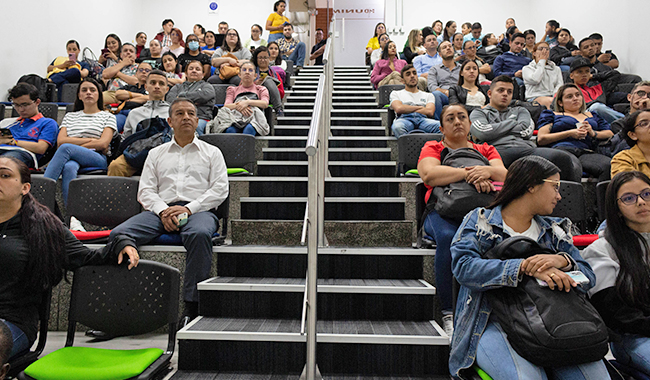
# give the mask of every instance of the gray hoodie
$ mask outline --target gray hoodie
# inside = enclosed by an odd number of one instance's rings
[[[501,112],[489,105],[481,109],[476,109],[471,113],[470,118],[472,122],[470,130],[473,140],[478,143],[482,143],[486,142],[496,148],[511,148],[519,146],[526,147],[534,147],[537,145],[531,140],[535,125],[528,111],[522,107],[510,107]]]
[[[125,138],[134,133],[137,126],[141,121],[152,118],[159,117],[165,119],[169,118],[169,110],[170,104],[165,101],[157,101],[149,100],[141,106],[130,111],[125,122],[122,137]]]

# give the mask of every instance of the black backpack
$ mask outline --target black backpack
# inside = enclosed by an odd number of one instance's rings
[[[534,277],[524,275],[517,287],[503,287],[487,291],[486,296],[495,316],[506,334],[511,345],[518,354],[534,364],[544,367],[556,367],[594,362],[602,359],[608,353],[608,331],[600,315],[583,294],[573,289],[569,292],[554,290],[539,285]],[[536,241],[522,236],[517,236],[506,239],[485,253],[483,259],[500,259],[525,258],[539,254],[557,254],[550,249],[541,247]]]
[[[53,94],[51,92],[51,86],[49,89],[47,85],[49,83],[46,79],[36,74],[27,74],[20,77],[17,83],[26,83],[34,85],[38,89],[39,93],[39,99],[43,102],[49,102],[53,98]]]
[[[127,163],[134,168],[141,170],[144,166],[147,157],[150,150],[169,141],[173,138],[173,131],[165,119],[156,118],[146,119],[138,123],[135,133],[129,136],[120,144],[119,151],[124,157]]]

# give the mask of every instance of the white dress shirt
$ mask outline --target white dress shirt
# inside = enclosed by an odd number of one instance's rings
[[[185,205],[193,214],[198,212],[210,210],[220,205],[227,197],[229,193],[227,170],[224,158],[221,152],[218,148],[199,139],[195,136],[192,142],[181,148],[174,139],[151,150],[146,160],[139,183],[138,198],[145,210],[151,211],[158,215],[167,208],[170,203],[182,201],[190,202]]]

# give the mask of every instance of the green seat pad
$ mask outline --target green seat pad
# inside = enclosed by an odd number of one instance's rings
[[[24,373],[37,380],[58,380],[62,379],[73,380],[118,380],[127,379],[139,375],[157,359],[162,355],[163,350],[155,348],[128,350],[116,350],[82,347],[65,347],[43,357],[26,368]]]
[[[230,175],[238,174],[243,173],[249,173],[246,169],[240,168],[228,168],[227,170],[227,174]]]
[[[478,367],[479,366],[474,365],[473,368],[482,380],[493,380],[488,374]]]
[[[412,169],[408,171],[404,174],[408,175],[412,175],[419,176],[418,171],[417,169]]]

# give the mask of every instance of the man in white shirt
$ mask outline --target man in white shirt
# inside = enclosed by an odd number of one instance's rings
[[[218,218],[213,212],[228,196],[229,190],[226,166],[221,150],[198,139],[194,134],[198,124],[197,109],[193,102],[185,98],[177,98],[170,106],[168,122],[174,131],[174,139],[151,150],[145,163],[139,185],[138,198],[145,211],[131,218],[114,229],[111,233],[109,240],[121,235],[125,236],[138,246],[146,244],[162,234],[169,233],[180,233],[183,244],[187,251],[183,290],[185,305],[184,315],[192,319],[198,316],[198,296],[197,283],[209,277],[212,258],[212,237],[218,228]],[[182,221],[184,213],[188,215],[186,222]]]
[[[440,121],[432,119],[435,111],[435,99],[432,94],[418,90],[418,76],[415,68],[409,64],[404,67],[401,71],[401,76],[405,84],[405,90],[393,91],[390,96],[390,100],[391,108],[395,111],[398,116],[392,124],[392,129],[394,134],[397,138],[416,129],[420,129],[427,133],[440,133]]]

